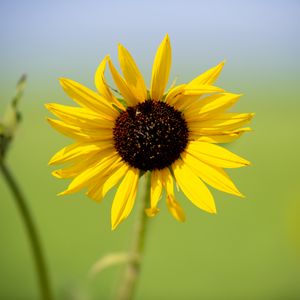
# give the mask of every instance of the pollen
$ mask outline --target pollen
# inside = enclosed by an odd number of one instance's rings
[[[170,165],[180,157],[180,155],[185,149],[188,143],[189,132],[186,122],[182,113],[166,103],[161,101],[148,100],[133,107],[128,107],[126,111],[121,112],[116,120],[113,130],[114,146],[117,151],[124,161],[133,167],[144,171],[157,169],[160,170]]]

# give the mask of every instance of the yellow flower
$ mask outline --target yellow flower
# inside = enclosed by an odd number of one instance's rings
[[[159,211],[158,204],[164,188],[166,192],[166,201],[170,212],[178,221],[185,221],[184,213],[174,194],[174,182],[193,204],[205,211],[212,213],[216,212],[214,200],[205,183],[219,190],[238,196],[242,196],[223,168],[236,168],[249,165],[248,161],[216,144],[234,141],[251,128],[241,127],[252,119],[253,113],[229,113],[225,111],[238,100],[241,95],[226,92],[222,89],[213,85],[222,70],[224,62],[207,71],[186,84],[182,84],[172,88],[165,93],[171,66],[171,47],[168,34],[159,46],[154,60],[150,90],[148,91],[144,80],[135,62],[127,49],[120,45],[118,51],[122,77],[115,67],[108,55],[100,64],[95,75],[95,84],[98,92],[93,91],[74,81],[63,78],[59,80],[65,91],[80,107],[72,107],[55,104],[46,104],[47,108],[61,120],[48,119],[50,124],[58,131],[75,140],[75,142],[56,153],[49,162],[50,165],[66,164],[64,168],[54,171],[53,175],[58,178],[73,178],[67,189],[59,195],[74,193],[86,188],[88,197],[100,202],[110,189],[119,184],[112,206],[111,214],[112,230],[129,216],[134,204],[140,176],[146,172],[151,172],[151,197],[149,207],[146,211],[148,216],[154,216]],[[110,89],[104,76],[107,64],[117,88],[123,99],[118,99]]]

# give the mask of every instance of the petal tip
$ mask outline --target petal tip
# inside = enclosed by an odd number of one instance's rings
[[[186,217],[184,216],[180,216],[182,217],[178,218],[178,221],[182,223],[184,223],[186,221]]]
[[[52,176],[56,177],[54,178],[62,179],[62,178],[59,171],[61,170],[55,170],[51,173],[52,175]]]
[[[66,190],[64,191],[63,191],[59,193],[57,193],[57,196],[63,196],[67,194],[66,192],[68,191]]]
[[[52,159],[48,162],[48,166],[52,166],[54,164]]]
[[[44,106],[47,110],[51,111],[51,109],[53,105],[52,103],[45,103]]]
[[[115,231],[118,225],[118,223],[112,223],[111,226],[111,230],[114,231]]]
[[[118,43],[118,50],[120,51],[122,51],[126,48],[120,43]]]
[[[57,79],[60,81],[59,82],[62,86],[66,84],[67,80],[67,78],[61,77]]]
[[[208,207],[210,208],[206,211],[212,214],[217,214],[217,210],[215,204],[212,205],[214,206]]]
[[[104,59],[107,63],[107,61],[110,57],[110,55],[108,53],[107,55],[105,55]]]
[[[246,198],[244,194],[242,194],[239,190],[235,189],[234,193],[235,191],[234,195],[235,195],[241,198]]]
[[[152,218],[153,217],[157,215],[160,210],[161,209],[155,208],[147,208],[149,209],[145,209],[145,212],[147,216]]]

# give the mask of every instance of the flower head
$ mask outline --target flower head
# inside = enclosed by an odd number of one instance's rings
[[[226,112],[242,95],[226,92],[222,89],[213,85],[222,70],[224,62],[209,70],[187,83],[176,86],[166,91],[171,65],[171,48],[169,38],[167,34],[159,47],[154,60],[150,90],[148,91],[144,80],[134,60],[126,48],[119,44],[119,60],[123,77],[116,69],[108,55],[100,64],[94,77],[97,93],[70,79],[60,79],[60,83],[65,91],[80,107],[72,107],[55,104],[47,104],[47,108],[61,120],[48,119],[51,126],[76,141],[55,154],[50,161],[51,165],[65,164],[64,168],[54,171],[53,175],[58,178],[73,178],[68,187],[61,195],[74,193],[86,188],[88,197],[100,202],[112,187],[118,185],[111,212],[113,230],[129,215],[134,205],[139,179],[144,172],[151,172],[151,197],[147,214],[152,217],[158,213],[158,203],[165,188],[167,206],[176,220],[185,221],[184,211],[174,196],[174,182],[193,204],[205,211],[212,213],[216,212],[214,200],[206,184],[227,193],[242,196],[223,169],[247,166],[249,162],[218,145],[235,140],[251,128],[243,127],[254,115],[250,113],[230,113]],[[104,75],[107,64],[122,99],[118,99],[108,85]]]

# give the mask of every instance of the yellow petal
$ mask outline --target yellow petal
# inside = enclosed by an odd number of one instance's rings
[[[108,129],[113,127],[114,122],[109,120],[101,119],[99,115],[90,111],[90,110],[84,108],[67,106],[54,103],[50,103],[45,105],[48,110],[58,117],[63,121],[70,125],[78,126],[81,127],[81,126]]]
[[[95,154],[91,155],[84,159],[75,161],[73,165],[60,169],[53,171],[52,174],[55,177],[61,179],[72,178],[77,176],[88,168],[92,166],[92,164],[95,164],[99,159],[99,155]]]
[[[114,120],[118,114],[117,110],[116,110],[109,104],[108,104],[107,100],[95,92],[78,83],[74,81],[69,79],[61,78],[60,83],[65,91],[69,96],[71,98],[80,105],[100,114],[104,118],[110,120]]]
[[[139,100],[141,102],[146,100],[147,98],[147,90],[143,77],[138,68],[134,60],[129,52],[126,48],[119,44],[118,50],[119,58],[120,65],[124,76],[128,85],[133,89],[134,93]]]
[[[223,112],[237,102],[241,95],[229,93],[221,93],[223,94],[212,95],[205,98],[199,101],[197,101],[190,105],[185,111],[185,117],[187,121],[192,120],[197,120],[195,119],[201,120],[206,119],[217,113]]]
[[[205,185],[186,164],[182,160],[177,160],[172,166],[173,172],[177,183],[182,191],[191,202],[199,208],[211,213],[216,213],[216,209],[213,197],[208,189]]]
[[[108,100],[109,103],[112,103],[122,110],[124,110],[125,109],[123,105],[115,98],[107,84],[104,75],[106,67],[106,64],[109,58],[109,56],[106,56],[100,64],[95,74],[95,84],[98,91],[104,98]]]
[[[171,89],[170,90],[166,96],[166,98],[165,100],[168,104],[173,105],[177,102],[178,98],[182,97],[184,92],[185,84],[181,84],[181,85],[176,86]]]
[[[139,175],[139,169],[130,168],[126,174],[118,189],[114,199],[111,211],[112,230],[115,230],[118,225],[125,219],[127,218],[131,211],[133,207],[137,191]]]
[[[183,222],[185,221],[185,215],[183,210],[179,203],[176,200],[174,194],[174,189],[173,178],[168,168],[166,168],[161,171],[161,175],[163,179],[163,184],[166,190],[167,195],[166,199],[168,208],[173,217],[177,220]]]
[[[184,91],[184,95],[199,96],[205,94],[215,93],[224,91],[224,89],[215,86],[207,85],[203,85],[189,84],[185,86]]]
[[[101,202],[103,199],[101,191],[103,186],[108,177],[106,176],[102,176],[101,174],[98,176],[94,178],[87,186],[88,191],[86,193],[87,196],[91,199],[97,202]],[[116,170],[111,169],[111,173],[112,173]]]
[[[254,117],[254,113],[224,113],[222,114],[214,115],[212,119],[205,120],[203,121],[199,121],[199,119],[194,121],[189,120],[189,128],[192,130],[196,131],[196,130],[203,134],[208,133],[223,131],[228,131],[236,129],[241,127],[250,122],[253,117]]]
[[[160,45],[157,51],[154,61],[152,69],[151,89],[150,91],[151,99],[156,100],[162,100],[163,96],[166,86],[168,82],[171,66],[172,55],[171,50],[170,40],[167,34],[164,39]]]
[[[151,208],[150,206],[150,208],[146,208],[145,211],[146,215],[149,217],[153,217],[157,215],[159,213],[160,209],[156,207]]]
[[[176,109],[180,111],[185,112],[186,108],[188,107],[195,102],[198,101],[201,96],[202,95],[185,95],[184,90],[186,85],[181,85],[177,87],[170,91],[170,96],[169,93],[166,97],[166,102],[171,105]]]
[[[110,151],[110,152],[114,149],[112,144],[110,143],[75,143],[63,148],[54,155],[49,162],[49,165],[55,165],[62,164],[76,160],[80,159],[83,157],[88,157],[98,153],[101,155],[101,151]]]
[[[176,83],[178,79],[178,76],[176,76],[169,87],[165,94],[169,94],[172,89],[176,86]]]
[[[58,151],[50,160],[48,164],[51,165],[56,165],[64,163],[72,160],[82,156],[91,154],[91,155],[96,152],[99,151],[99,148],[92,144],[84,144],[76,143],[67,146]],[[83,149],[87,149],[87,152],[81,150]]]
[[[185,220],[185,215],[183,210],[179,203],[176,201],[175,197],[171,195],[167,195],[167,205],[169,210],[172,215],[177,221],[184,222]]]
[[[88,185],[93,179],[99,175],[105,176],[114,166],[114,164],[118,163],[121,159],[117,153],[115,152],[111,152],[113,153],[108,154],[100,159],[96,164],[87,169],[72,180],[67,189],[59,194],[60,195],[65,195],[77,192]]]
[[[218,87],[206,85],[200,85],[192,84],[194,85],[188,84],[182,84],[171,89],[167,95],[166,98],[166,102],[171,105],[175,106],[178,110],[184,110],[191,105],[195,104],[196,101],[196,103],[200,103],[198,100],[200,96],[207,94],[218,93],[223,92],[224,90]]]
[[[139,99],[138,98],[134,93],[134,92],[118,72],[114,66],[110,58],[108,61],[110,70],[113,78],[118,89],[126,101],[129,107],[130,106],[134,106],[138,104],[139,103]]]
[[[195,132],[191,131],[190,133],[190,137],[192,141],[194,139],[201,142],[216,143],[227,143],[232,142],[238,139],[244,132],[248,132],[252,130],[250,129],[252,128],[246,127],[244,128],[243,128],[227,132],[225,132],[218,134],[208,135],[204,136],[200,135]]]
[[[51,118],[47,118],[48,123],[56,130],[65,135],[75,140],[80,141],[86,141],[91,140],[90,136],[87,135],[81,132],[79,128],[75,126],[69,125],[61,121],[52,119]]]
[[[244,197],[238,190],[227,174],[221,168],[215,167],[205,163],[193,156],[188,153],[182,155],[183,161],[193,170],[196,175],[200,177],[203,181],[215,188],[224,192],[242,197]]]
[[[218,87],[205,85],[199,86],[192,86],[188,87],[188,85],[185,85],[181,94],[174,98],[172,102],[174,106],[177,110],[184,111],[192,105],[193,105],[202,101],[201,98],[199,102],[199,98],[204,96],[208,94],[223,92],[224,90]]]
[[[217,145],[208,143],[195,141],[191,141],[187,147],[186,151],[204,162],[218,167],[225,168],[236,168],[246,166],[250,164],[250,162],[240,157],[226,149]]]
[[[87,193],[88,196],[94,200],[98,202],[102,200],[110,189],[118,184],[119,181],[124,177],[130,167],[126,164],[121,162],[121,166],[117,165],[115,169],[111,171],[111,173],[104,177],[102,177],[102,182],[97,180],[96,184],[91,187]]]
[[[110,175],[106,182],[104,184],[102,190],[102,196],[104,197],[109,190],[114,186],[118,184],[119,180],[126,174],[129,169],[129,166],[126,164],[122,162],[122,165],[113,173],[115,174]]]
[[[145,210],[147,211],[146,212],[149,217],[152,217],[156,215],[159,211],[159,210],[157,207],[157,205],[161,197],[162,191],[162,186],[161,171],[159,170],[155,170],[151,171],[151,179],[150,198],[150,208]]]
[[[52,127],[61,133],[77,141],[105,141],[110,140],[112,143],[113,137],[113,135],[112,128],[81,128],[73,125],[69,125],[64,122],[58,120],[50,119],[52,118],[47,118],[47,120]]]
[[[199,101],[199,98],[201,98],[201,95],[185,95],[183,94],[175,99],[174,108],[180,111],[185,112],[186,108],[188,107],[196,101]]]
[[[215,82],[222,70],[225,63],[225,61],[223,61],[223,62],[201,74],[201,75],[192,80],[189,84],[192,85],[211,85]]]

